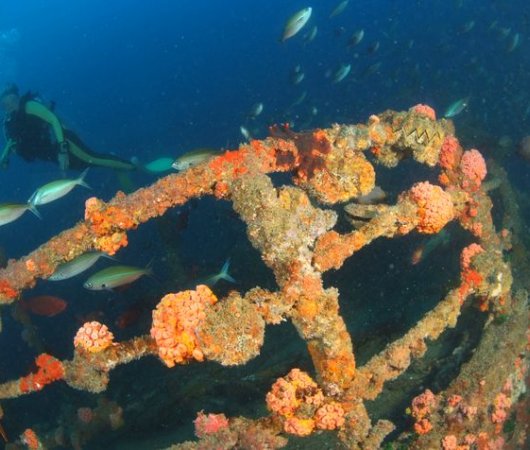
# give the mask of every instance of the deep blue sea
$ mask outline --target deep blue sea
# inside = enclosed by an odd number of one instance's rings
[[[519,142],[530,133],[530,2],[519,0],[352,0],[336,17],[329,17],[338,0],[306,1],[121,0],[2,0],[0,7],[0,87],[15,82],[22,93],[33,90],[47,104],[54,103],[56,116],[94,151],[145,164],[161,157],[175,158],[195,148],[236,149],[243,140],[241,125],[257,138],[265,138],[272,123],[290,123],[294,130],[328,127],[333,123],[365,123],[369,116],[389,109],[404,110],[418,103],[430,104],[440,116],[452,103],[465,98],[467,107],[453,118],[457,135],[466,148],[474,147],[506,168],[517,192],[526,193],[530,187],[530,162],[518,155]],[[252,417],[267,414],[263,398],[275,379],[297,366],[313,371],[304,343],[289,323],[267,328],[263,354],[244,367],[224,368],[212,363],[168,369],[155,358],[146,358],[111,371],[109,389],[101,394],[88,394],[58,383],[29,396],[2,402],[2,424],[12,443],[28,427],[44,434],[63,428],[68,444],[58,448],[73,448],[74,433],[84,449],[156,449],[194,438],[192,422],[199,410]],[[193,281],[217,272],[228,257],[240,293],[257,285],[274,290],[275,280],[247,239],[244,224],[233,214],[229,204],[202,198],[130,233],[128,246],[116,255],[120,263],[144,267],[152,261],[154,276],[140,279],[126,290],[92,292],[83,288],[84,274],[58,284],[41,280],[23,298],[52,294],[67,301],[67,309],[53,318],[29,314],[30,322],[23,325],[12,317],[12,306],[2,308],[3,329],[0,338],[0,382],[18,378],[33,369],[34,356],[44,350],[62,360],[73,357],[72,338],[85,320],[106,322],[118,341],[149,332],[151,311],[165,292],[188,288]],[[324,280],[341,288],[341,308],[361,363],[387,344],[373,335],[399,336],[434,306],[458,277],[458,252],[449,246],[440,246],[438,257],[410,270],[410,254],[423,241],[416,235],[396,241],[378,241]],[[83,218],[85,200],[92,195],[109,201],[117,191],[147,186],[166,173],[134,172],[127,187],[112,170],[91,167],[85,179],[92,189],[77,187],[67,196],[39,208],[42,220],[29,213],[0,228],[0,253],[7,258],[20,258]],[[35,160],[30,163],[12,154],[7,168],[0,170],[0,202],[26,202],[37,187],[63,176],[56,163]],[[113,401],[123,409],[124,426],[113,432],[108,428],[93,434],[79,427],[77,412],[82,407],[94,408],[103,401]],[[412,182],[430,176],[424,168],[405,164],[388,186],[392,199]],[[309,5],[313,8],[310,20],[297,35],[280,43],[285,23],[293,13]],[[450,228],[451,237],[461,246],[471,242],[470,237]],[[350,73],[341,82],[332,82],[340,65],[350,65]],[[223,280],[214,289],[220,297],[235,287]],[[129,310],[134,320],[119,329],[117,322]],[[364,30],[362,42],[352,46],[352,34]],[[252,107],[262,102],[264,111],[252,118]],[[27,344],[28,329],[32,330],[38,347]],[[290,448],[305,448],[303,441],[292,440]],[[314,26],[319,30],[311,42],[306,37]],[[96,267],[100,269],[113,262],[100,259]],[[530,213],[521,209],[522,218],[530,221]],[[293,81],[298,73],[305,74],[299,84]],[[67,177],[77,177],[79,172],[67,171]]]

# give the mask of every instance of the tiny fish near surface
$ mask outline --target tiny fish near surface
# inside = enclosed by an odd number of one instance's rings
[[[296,13],[288,20],[286,24],[281,38],[281,43],[292,37],[296,35],[305,25],[308,21],[311,16],[312,11],[312,7],[308,7],[301,10]]]

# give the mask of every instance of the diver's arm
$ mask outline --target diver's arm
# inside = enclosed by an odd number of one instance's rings
[[[7,168],[8,163],[10,154],[15,145],[15,142],[11,139],[9,139],[6,143],[4,147],[0,156],[0,167],[5,168]]]
[[[60,168],[64,171],[68,168],[69,164],[68,147],[68,143],[65,139],[62,126],[56,115],[49,109],[40,102],[30,100],[26,103],[25,110],[26,113],[36,116],[43,120],[52,126],[56,139],[59,144],[59,149],[57,157]]]
[[[52,126],[57,142],[61,144],[65,140],[62,126],[59,120],[55,114],[49,109],[41,103],[36,101],[31,100],[26,103],[25,110],[26,113],[36,116],[40,118],[48,123]]]

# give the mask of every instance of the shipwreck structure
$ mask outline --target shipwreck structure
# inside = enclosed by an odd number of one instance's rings
[[[7,305],[16,301],[23,290],[32,287],[38,278],[48,278],[59,265],[93,249],[113,254],[128,243],[126,232],[194,198],[208,196],[228,200],[246,225],[247,237],[273,273],[278,287],[274,291],[256,287],[246,292],[233,291],[219,300],[207,286],[166,295],[153,312],[151,333],[118,343],[107,326],[97,322],[86,323],[75,337],[74,359],[62,361],[43,353],[36,358],[37,371],[0,385],[0,399],[16,398],[42,389],[60,379],[75,388],[97,393],[105,390],[114,367],[148,355],[157,355],[166,367],[209,360],[224,365],[242,365],[260,353],[267,325],[290,321],[304,340],[315,370],[311,375],[295,367],[275,382],[264,400],[270,414],[255,420],[200,413],[195,422],[198,441],[173,445],[177,448],[283,448],[290,436],[305,437],[326,431],[336,433],[345,449],[379,449],[395,425],[387,419],[372,420],[364,404],[384,394],[386,384],[403,374],[414,360],[422,358],[431,342],[456,325],[463,308],[475,308],[475,314],[487,317],[476,351],[445,390],[435,393],[428,389],[410,400],[411,431],[384,445],[397,448],[489,449],[524,445],[528,424],[522,404],[528,375],[529,325],[526,290],[513,288],[512,264],[523,266],[527,256],[517,235],[517,219],[505,175],[497,166],[490,167],[505,203],[502,229],[495,229],[491,214],[492,202],[488,194],[486,161],[477,149],[464,150],[456,137],[451,120],[436,119],[434,110],[425,105],[417,105],[404,112],[387,111],[370,117],[366,124],[342,125],[296,133],[285,126],[272,127],[268,139],[251,141],[178,174],[169,175],[129,195],[118,193],[108,204],[93,197],[87,201],[84,220],[0,271],[0,302]],[[338,288],[324,287],[322,276],[327,271],[340,269],[344,262],[379,238],[393,239],[412,233],[437,235],[451,222],[458,223],[474,240],[460,251],[460,283],[452,287],[434,308],[404,334],[360,367],[356,362],[355,346],[340,312]],[[367,204],[354,202],[376,188],[376,167],[392,168],[409,158],[428,167],[437,175],[438,183],[420,180],[401,193],[394,204]],[[14,448],[23,444],[30,448],[53,447],[52,437],[28,429]],[[337,205],[344,203],[352,226],[349,232],[336,231]],[[275,188],[269,174],[277,172],[290,173],[292,183]],[[506,437],[502,427],[513,416],[516,426]],[[510,251],[512,263],[504,255]]]

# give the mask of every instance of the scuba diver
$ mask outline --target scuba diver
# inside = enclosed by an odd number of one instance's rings
[[[95,153],[86,146],[75,133],[63,126],[53,111],[53,107],[49,108],[39,100],[36,94],[29,92],[20,97],[18,87],[14,84],[9,84],[0,95],[0,103],[6,113],[4,121],[4,129],[6,144],[0,156],[0,166],[7,169],[9,157],[14,152],[27,161],[38,159],[53,162],[57,162],[62,171],[69,169],[80,170],[90,167],[107,167],[122,171],[135,170],[136,166],[131,162],[116,157],[112,155]]]

